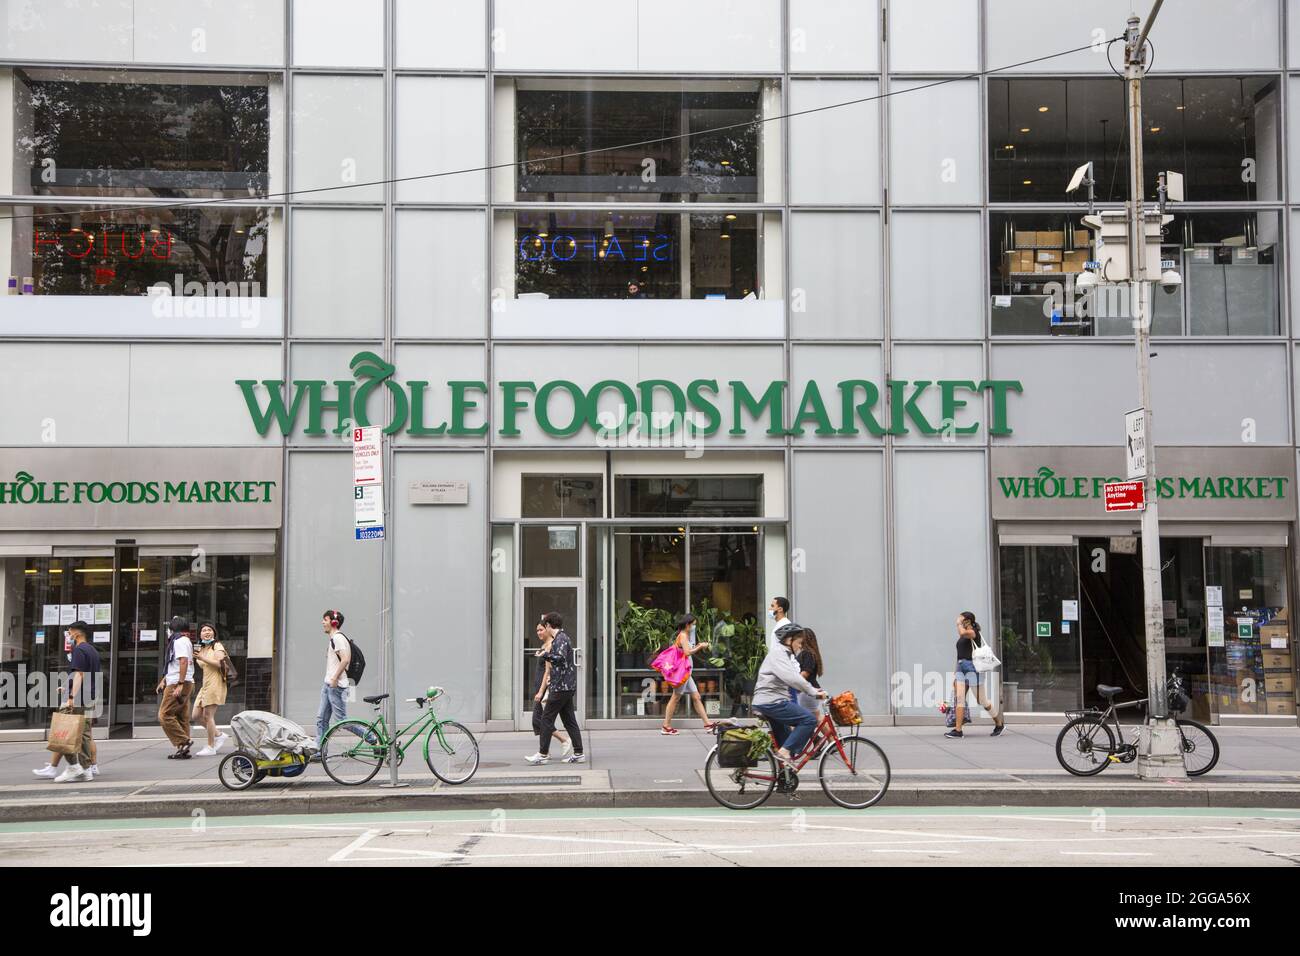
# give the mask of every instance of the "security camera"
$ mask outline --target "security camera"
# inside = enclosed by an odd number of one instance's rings
[[[1166,293],[1171,294],[1175,293],[1182,285],[1182,279],[1179,273],[1173,270],[1166,270],[1161,276],[1159,281],[1161,287]]]
[[[1098,284],[1098,275],[1094,272],[1089,270],[1080,272],[1075,279],[1074,283],[1075,287],[1079,294],[1086,294],[1094,289]]]

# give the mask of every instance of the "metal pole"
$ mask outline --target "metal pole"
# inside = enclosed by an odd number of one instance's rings
[[[1144,208],[1143,125],[1141,102],[1141,82],[1145,68],[1144,43],[1159,6],[1158,1],[1140,33],[1138,16],[1129,17],[1125,37],[1125,79],[1127,87],[1130,152],[1130,193],[1128,241],[1130,309],[1134,320],[1139,399],[1145,418],[1146,475],[1144,479],[1145,505],[1141,520],[1141,544],[1148,688],[1147,720],[1140,734],[1137,770],[1139,778],[1186,777],[1178,731],[1167,713],[1160,542],[1150,377],[1150,284],[1147,267],[1146,217]]]

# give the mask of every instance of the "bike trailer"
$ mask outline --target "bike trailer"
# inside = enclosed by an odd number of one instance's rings
[[[238,713],[231,718],[230,727],[240,749],[260,756],[267,760],[275,760],[287,753],[302,756],[312,756],[319,750],[315,736],[310,735],[298,724],[281,716],[268,712],[250,710]]]

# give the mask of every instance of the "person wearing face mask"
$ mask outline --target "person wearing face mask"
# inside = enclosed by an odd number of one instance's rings
[[[769,653],[778,646],[779,642],[776,637],[776,631],[792,623],[788,616],[790,605],[789,599],[782,596],[772,597],[767,614],[767,635],[766,646]]]
[[[713,724],[709,719],[700,694],[693,678],[689,672],[685,681],[673,690],[665,712],[661,735],[675,735],[679,732],[671,726],[673,715],[682,696],[689,695],[696,713],[704,723],[705,729],[711,729]],[[696,631],[696,618],[690,614],[683,614],[676,622],[677,629],[673,642],[693,667],[693,656],[710,648],[709,642],[697,642]]]

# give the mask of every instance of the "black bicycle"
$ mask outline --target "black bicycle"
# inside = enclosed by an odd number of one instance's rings
[[[1117,704],[1113,699],[1125,689],[1102,684],[1097,687],[1098,693],[1108,702],[1105,711],[1094,709],[1066,714],[1071,718],[1059,734],[1056,743],[1056,754],[1059,762],[1071,774],[1082,776],[1096,775],[1113,763],[1131,763],[1138,757],[1138,740],[1136,736],[1132,742],[1126,740],[1117,715],[1118,710],[1144,706],[1149,702],[1146,698]],[[1206,774],[1217,764],[1220,754],[1218,741],[1208,728],[1196,721],[1175,716],[1187,774],[1194,777]],[[1177,715],[1185,711],[1190,701],[1183,689],[1182,678],[1175,673],[1166,681],[1170,714]]]

